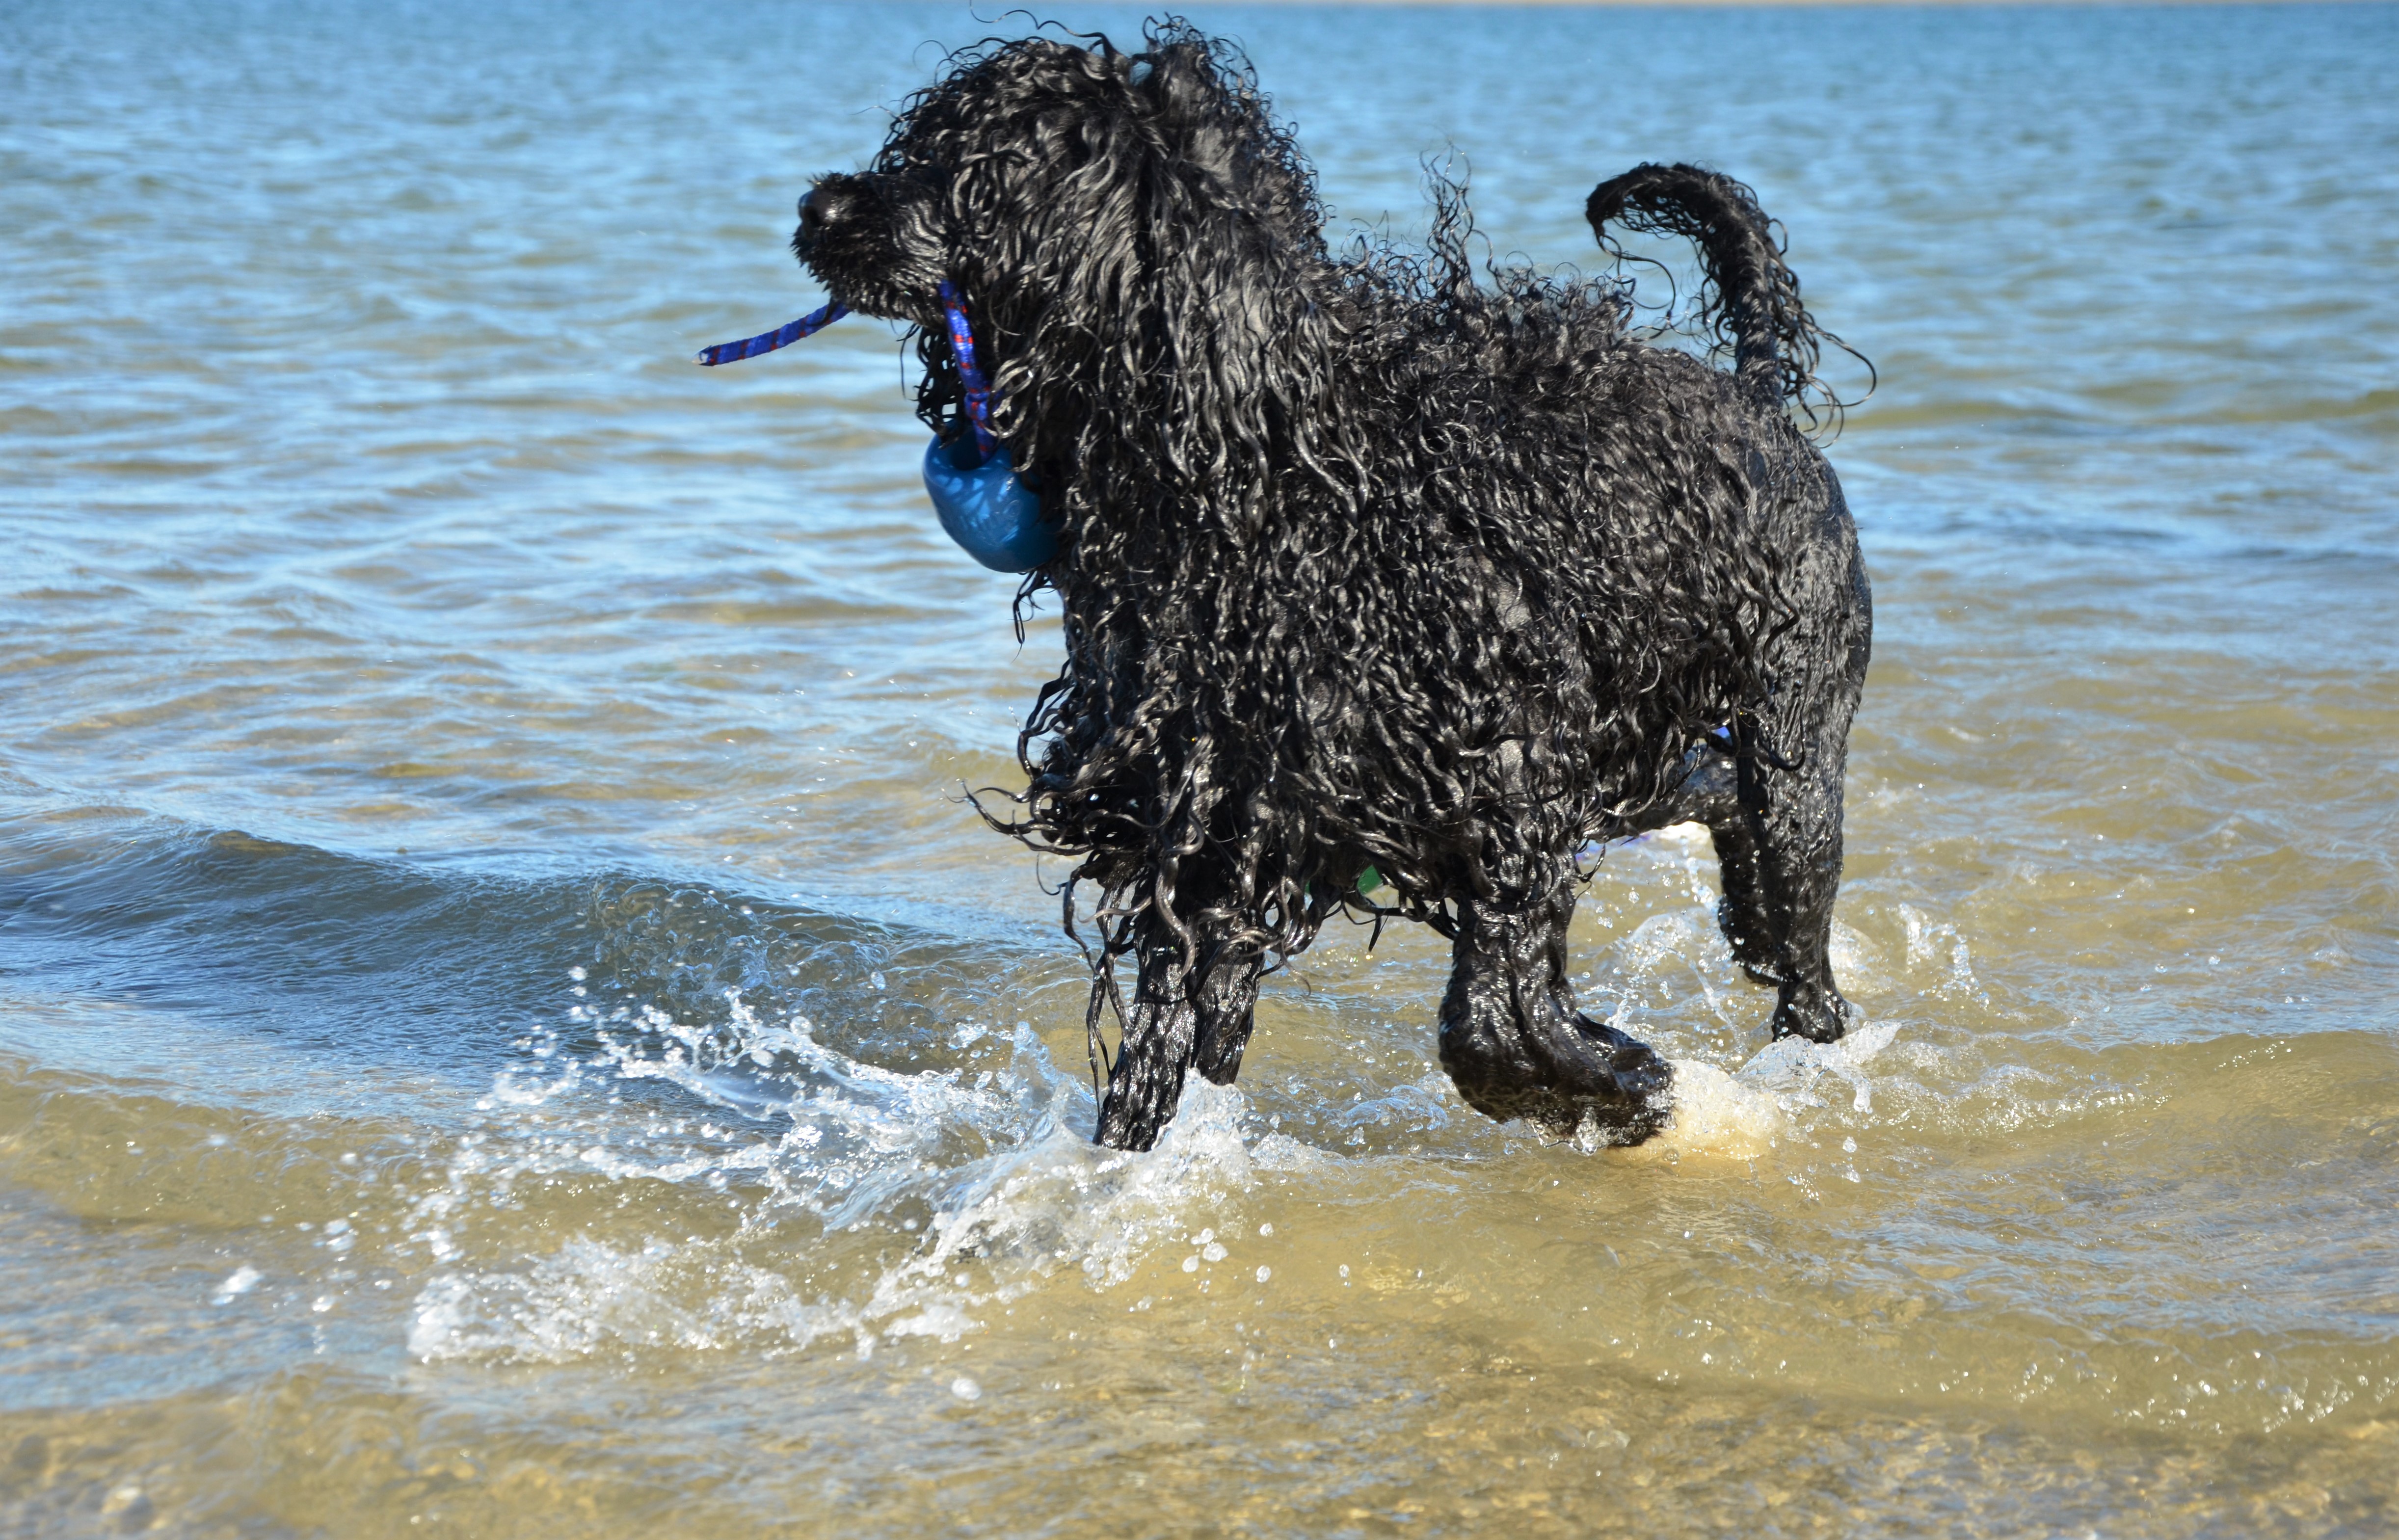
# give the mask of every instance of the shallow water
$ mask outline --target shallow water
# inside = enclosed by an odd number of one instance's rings
[[[1239,1091],[1200,1090],[1154,1155],[1093,1151],[1076,964],[1033,859],[980,827],[956,790],[1009,781],[1016,721],[1057,655],[1054,629],[1010,635],[1010,588],[943,542],[914,482],[918,443],[888,331],[853,320],[774,358],[701,372],[687,355],[818,303],[780,249],[804,176],[871,152],[890,105],[983,26],[953,9],[36,5],[0,14],[0,494],[9,534],[0,665],[0,1532],[61,1533],[2337,1534],[2399,1523],[2399,895],[2394,895],[2399,259],[2399,9],[1206,12],[1250,46],[1344,219],[1421,229],[1420,160],[1455,146],[1497,253],[1591,263],[1581,197],[1637,159],[1706,159],[1758,186],[1821,317],[1877,360],[1883,385],[1836,446],[1877,586],[1877,656],[1854,748],[1839,961],[1866,1026],[1831,1050],[1776,1046],[1713,928],[1707,845],[1669,834],[1609,855],[1575,934],[1591,1002],[1682,1062],[1678,1126],[1647,1148],[1587,1154],[1471,1114],[1431,1063],[1443,953],[1427,935],[1335,936],[1269,987]]]

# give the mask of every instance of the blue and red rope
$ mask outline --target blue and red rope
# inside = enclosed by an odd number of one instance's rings
[[[838,303],[831,303],[774,331],[742,340],[704,348],[695,355],[695,362],[702,366],[712,367],[772,352],[810,335],[850,312]]]
[[[946,279],[940,284],[940,293],[955,357],[965,393],[964,412],[983,458],[988,459],[996,450],[996,441],[989,427],[990,389],[978,364],[971,328],[955,285]],[[703,348],[694,358],[700,366],[712,367],[767,354],[805,338],[849,314],[847,307],[834,301],[774,331],[742,340]]]

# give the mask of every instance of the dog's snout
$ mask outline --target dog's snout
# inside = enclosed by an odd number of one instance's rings
[[[939,322],[932,296],[951,263],[927,190],[917,179],[875,170],[857,173],[832,171],[814,178],[795,207],[798,222],[790,240],[790,251],[845,307],[878,317]]]
[[[846,221],[854,212],[856,198],[853,194],[830,182],[816,184],[798,202],[799,234],[801,240],[810,240]]]

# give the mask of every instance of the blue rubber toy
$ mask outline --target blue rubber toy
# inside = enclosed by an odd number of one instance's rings
[[[985,459],[971,435],[961,435],[954,444],[936,438],[928,446],[922,465],[925,486],[944,531],[979,563],[997,572],[1023,573],[1048,563],[1058,548],[1054,527],[1043,520],[1040,497],[1015,474],[1004,451],[996,449]]]

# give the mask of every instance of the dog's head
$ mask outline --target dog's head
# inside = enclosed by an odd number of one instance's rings
[[[1219,380],[1276,344],[1294,305],[1268,293],[1324,253],[1312,173],[1269,112],[1240,54],[1176,22],[1151,28],[1141,52],[1123,53],[1101,36],[1074,42],[1045,36],[988,44],[956,57],[946,76],[908,101],[884,148],[864,171],[820,176],[802,201],[793,250],[838,302],[939,333],[941,282],[956,284],[1006,395],[1021,394],[1030,354],[1051,379],[1075,376],[1079,390],[1147,393],[1161,379],[1193,380],[1194,362],[1209,363]],[[1159,399],[1147,409],[1208,414],[1221,402]]]

